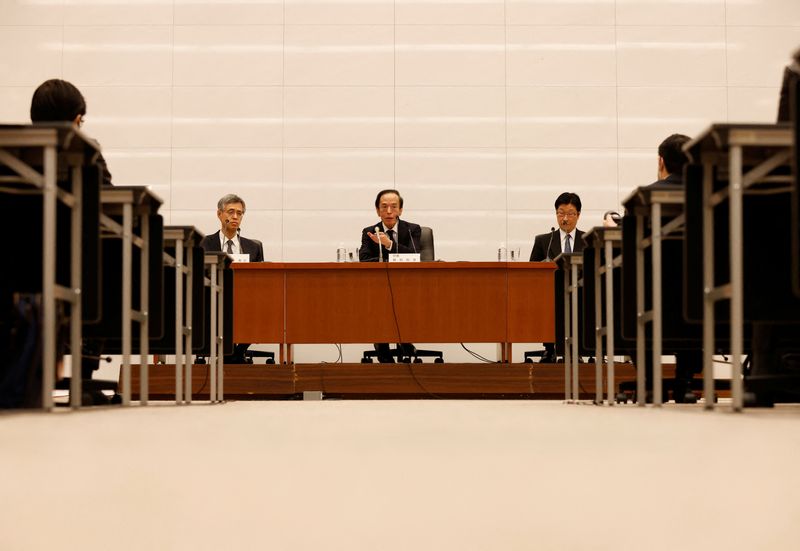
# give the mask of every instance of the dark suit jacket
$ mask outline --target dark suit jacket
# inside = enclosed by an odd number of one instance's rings
[[[264,262],[263,247],[261,242],[257,240],[252,240],[239,236],[242,254],[250,254],[250,262]],[[202,248],[206,251],[211,252],[222,252],[220,244],[220,230],[212,234],[205,236],[201,243]]]
[[[536,236],[530,257],[530,261],[534,262],[543,261],[548,257],[551,261],[562,252],[561,245],[560,232],[557,228],[555,231],[542,234]],[[584,232],[576,228],[575,233],[575,238],[572,247],[573,252],[581,252],[584,247],[583,234]],[[549,255],[547,251],[549,243]]]
[[[400,219],[395,227],[396,235],[396,239],[391,251],[381,247],[384,260],[388,260],[388,256],[390,253],[420,253],[421,228],[419,225],[405,221]],[[378,262],[379,245],[373,242],[367,234],[369,232],[374,233],[375,226],[383,227],[380,221],[379,222],[362,230],[362,240],[359,252],[359,258],[360,262]]]
[[[645,187],[650,188],[657,187],[667,185],[678,186],[682,187],[683,183],[682,174],[670,174],[664,179],[659,180]]]
[[[791,103],[793,99],[792,88],[796,89],[798,79],[800,79],[800,74],[791,66],[787,66],[784,71],[780,93],[779,106],[777,122],[787,122],[791,121]],[[794,101],[798,101],[796,98]]]

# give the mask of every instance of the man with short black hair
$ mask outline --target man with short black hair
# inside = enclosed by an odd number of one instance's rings
[[[692,140],[689,136],[678,134],[672,134],[662,141],[658,148],[657,181],[647,187],[673,186],[684,188],[683,169],[689,160],[683,150],[684,145]],[[683,350],[675,353],[676,361],[676,367],[673,391],[673,398],[677,404],[694,398],[691,393],[692,380],[695,373],[701,371],[703,359],[701,350]],[[648,388],[651,388],[652,370],[652,354],[648,352],[646,356],[645,372]]]
[[[683,168],[688,160],[683,150],[683,146],[690,141],[690,137],[680,134],[672,134],[662,141],[658,148],[658,181],[651,185],[670,184],[683,186]]]
[[[552,260],[562,252],[579,252],[583,250],[583,232],[576,227],[580,216],[582,206],[580,198],[576,193],[565,192],[558,196],[554,204],[556,213],[558,234],[553,231],[536,236],[530,257],[530,262]]]
[[[793,97],[793,90],[796,86],[797,81],[800,80],[800,47],[794,53],[792,57],[792,62],[785,68],[781,86],[779,103],[778,118],[778,122],[787,122],[792,120],[792,105],[793,101],[796,109],[798,99]],[[800,116],[800,114],[795,113],[795,117]]]
[[[530,257],[530,262],[550,261],[563,252],[580,252],[584,249],[583,231],[577,229],[577,224],[579,220],[582,206],[580,198],[577,194],[570,192],[564,192],[557,197],[554,204],[558,230],[554,229],[550,232],[536,236]],[[556,363],[555,343],[544,343],[545,351],[541,359],[541,363]],[[563,294],[557,291],[562,284],[561,280],[556,280],[556,298],[557,302],[556,311],[556,324],[563,315],[563,307],[558,307],[559,301],[563,301]]]
[[[83,126],[87,110],[86,102],[80,90],[69,82],[59,79],[50,79],[38,86],[32,97],[30,111],[30,115],[32,123],[65,122],[70,122],[79,128]],[[112,176],[108,170],[106,162],[101,153],[98,160],[103,172],[103,185],[112,186]]]

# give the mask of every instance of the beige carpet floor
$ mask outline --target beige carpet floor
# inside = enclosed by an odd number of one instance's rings
[[[54,413],[7,413],[0,415],[0,551],[96,549],[443,550],[800,549],[800,406],[787,406],[738,414],[673,405],[658,409],[625,406],[612,408],[526,401],[325,401],[309,402],[234,402],[215,406],[204,404]]]

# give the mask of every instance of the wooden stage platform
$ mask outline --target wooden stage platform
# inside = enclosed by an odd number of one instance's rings
[[[356,398],[455,398],[564,399],[564,364],[483,364],[469,363],[437,364],[374,364],[346,363],[342,364],[279,364],[225,365],[224,398],[229,399],[277,399],[290,397],[305,391],[320,391],[329,397]],[[172,400],[175,395],[175,370],[173,365],[151,365],[149,380],[150,398],[156,400]],[[595,389],[595,364],[580,364],[580,399],[593,400]],[[208,400],[208,365],[194,365],[193,370],[193,400]],[[635,380],[635,367],[631,364],[615,364],[616,382]],[[133,399],[138,399],[139,382],[137,365],[132,370]],[[674,365],[666,365],[664,371],[665,377],[674,377]]]

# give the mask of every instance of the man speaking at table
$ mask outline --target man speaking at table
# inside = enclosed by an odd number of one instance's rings
[[[420,245],[421,227],[417,224],[411,223],[400,219],[403,209],[404,200],[398,191],[393,189],[379,191],[375,201],[376,212],[380,218],[379,222],[362,230],[362,241],[359,253],[360,262],[377,262],[381,256],[383,261],[387,261],[389,253],[420,253]]]
[[[400,219],[403,209],[403,199],[398,190],[390,189],[379,191],[376,197],[375,204],[376,212],[380,218],[379,222],[362,230],[362,238],[359,256],[360,262],[367,262],[388,261],[389,253],[420,253],[421,227],[417,224],[411,223]],[[378,353],[378,358],[381,363],[390,363],[394,362],[388,343],[378,343],[374,345]],[[414,352],[413,343],[398,344],[400,355],[410,357]]]

